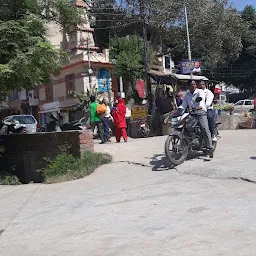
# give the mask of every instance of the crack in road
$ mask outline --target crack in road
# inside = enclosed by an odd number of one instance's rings
[[[152,168],[152,165],[143,164],[138,162],[128,161],[118,161],[113,163],[125,163],[134,165],[143,167],[147,167]]]
[[[248,178],[242,177],[212,177],[200,174],[188,173],[184,172],[179,172],[177,168],[173,168],[165,166],[163,167],[167,170],[175,170],[178,174],[182,175],[197,176],[209,179],[216,180],[238,180],[243,181],[249,183],[256,184],[256,181]],[[137,166],[152,168],[154,168],[154,166],[153,165],[140,163],[139,162],[129,161],[118,161],[113,163],[125,163],[130,165],[131,164]],[[161,168],[164,166],[155,166],[157,168]]]

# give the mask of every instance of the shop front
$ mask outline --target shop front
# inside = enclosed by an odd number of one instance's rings
[[[40,117],[40,125],[41,127],[45,127],[48,122],[49,124],[50,118],[50,116],[55,113],[56,114],[59,116],[60,124],[61,125],[70,121],[70,112],[72,112],[75,105],[76,106],[78,102],[78,100],[76,99],[69,99],[71,100],[61,101],[53,101],[55,102],[46,103],[40,106],[40,113],[39,111]]]

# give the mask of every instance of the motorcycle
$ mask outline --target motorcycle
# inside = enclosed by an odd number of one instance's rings
[[[25,134],[26,132],[26,127],[22,125],[17,121],[13,121],[3,120],[0,124],[0,135],[18,134]]]
[[[87,118],[84,117],[77,121],[75,121],[68,123],[64,124],[61,128],[62,131],[80,130],[84,131],[90,128],[89,124],[88,126]]]
[[[147,138],[148,137],[150,132],[150,128],[149,127],[145,121],[141,121],[139,124],[139,131],[140,137],[145,138]]]
[[[176,113],[171,116],[165,118],[165,122],[171,119],[171,125],[174,130],[172,134],[167,137],[165,144],[165,153],[168,160],[175,166],[182,164],[186,160],[188,156],[189,152],[196,152],[203,151],[207,155],[207,150],[204,139],[203,139],[199,124],[196,115],[196,111],[191,111],[185,114],[184,109],[178,109]],[[215,123],[215,136],[219,139],[218,125],[221,123]],[[213,141],[213,151],[215,151],[217,146],[217,141]],[[194,102],[200,102],[203,98],[199,97]]]

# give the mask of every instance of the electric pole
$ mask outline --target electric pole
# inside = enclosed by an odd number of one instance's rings
[[[185,14],[186,26],[187,36],[188,52],[188,57],[189,61],[192,61],[191,49],[190,40],[189,27],[188,22],[188,18],[186,4],[185,6]],[[193,79],[193,75],[191,72],[190,76],[191,74],[191,79]]]
[[[88,62],[88,73],[89,81],[90,93],[90,97],[92,94],[92,81],[91,76],[93,72],[93,70],[91,68],[90,52],[89,43],[89,38],[87,38],[86,41],[87,48]]]
[[[146,19],[145,0],[140,0],[140,13],[142,24],[143,39],[144,45],[144,60],[145,78],[145,83],[147,90],[148,99],[149,103],[149,107],[150,113],[152,106],[152,98],[151,85],[150,80],[148,74],[149,70],[148,55],[147,37],[146,20]]]

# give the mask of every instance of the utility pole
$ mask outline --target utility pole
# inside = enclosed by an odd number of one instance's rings
[[[89,43],[89,39],[87,36],[86,43],[87,47],[88,63],[88,71],[89,81],[90,93],[90,97],[92,94],[92,80],[91,76],[93,72],[93,70],[91,68],[90,52]]]
[[[144,47],[144,60],[145,78],[147,91],[149,104],[149,108],[150,112],[152,107],[152,98],[151,85],[150,80],[148,74],[149,70],[148,55],[147,37],[146,22],[146,17],[145,4],[145,0],[140,0],[140,13],[142,24],[143,37]]]
[[[185,5],[185,11],[186,27],[187,35],[188,51],[188,56],[190,62],[192,60],[191,51],[190,40],[189,29],[188,20],[187,9]]]
[[[189,27],[188,20],[187,9],[185,4],[185,14],[186,26],[187,36],[188,52],[188,57],[189,61],[192,61],[191,49],[190,40]],[[191,79],[193,79],[193,75],[191,72]]]

